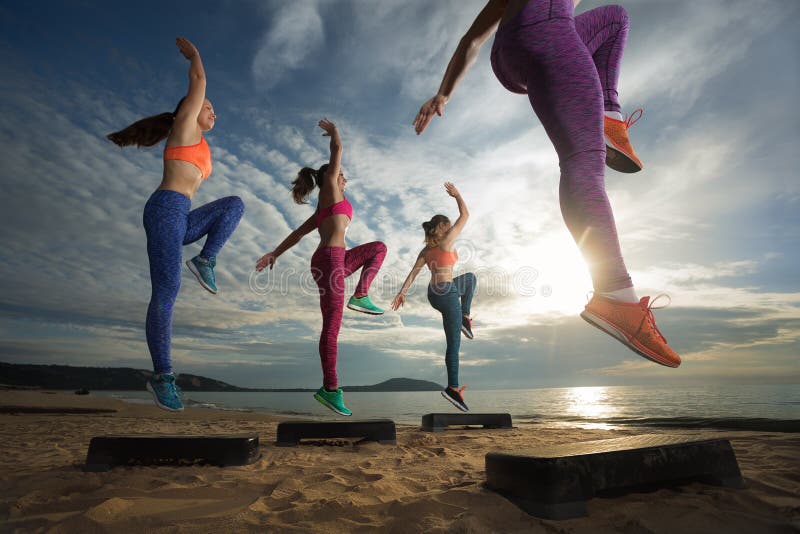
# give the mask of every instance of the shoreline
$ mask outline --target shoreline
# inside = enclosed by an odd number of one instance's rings
[[[800,455],[800,435],[741,431],[680,430],[687,437],[722,437],[731,441],[746,483],[745,489],[734,490],[696,483],[612,497],[596,497],[588,502],[588,517],[558,522],[531,517],[499,495],[485,488],[484,455],[493,451],[517,451],[532,446],[604,439],[641,434],[676,433],[665,429],[586,429],[516,421],[513,429],[454,428],[437,434],[422,432],[417,425],[397,425],[397,446],[340,440],[289,447],[275,447],[277,422],[288,417],[193,408],[174,415],[151,405],[126,403],[117,399],[35,392],[0,391],[0,406],[20,405],[51,410],[73,408],[116,410],[102,413],[0,413],[0,439],[5,453],[0,458],[0,523],[4,530],[110,531],[188,530],[192,531],[409,532],[538,532],[558,530],[564,532],[788,532],[800,528],[800,479],[795,462]],[[200,435],[258,433],[262,458],[248,466],[222,468],[205,465],[173,466],[122,466],[101,474],[82,472],[89,441],[94,436],[133,433]]]

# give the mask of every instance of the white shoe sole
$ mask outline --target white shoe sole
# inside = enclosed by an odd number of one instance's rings
[[[441,391],[440,394],[454,406],[458,409],[463,412],[467,412],[470,410],[469,409],[465,407],[460,405],[448,395],[445,391]]]
[[[635,353],[653,362],[667,367],[674,368],[678,367],[680,363],[677,365],[663,361],[652,355],[648,354],[632,343],[625,334],[598,316],[585,309],[580,315],[588,323],[618,340]]]
[[[469,339],[474,339],[474,335],[469,333],[462,325],[462,333]]]
[[[174,412],[179,412],[185,409],[182,407],[177,409],[168,407],[168,406],[161,404],[158,398],[149,381],[146,384],[146,388],[153,396],[156,405],[160,408],[167,411]]]
[[[352,412],[348,414],[340,411],[328,402],[323,398],[315,394],[314,398],[321,404],[339,415],[348,417],[352,416]]]
[[[204,281],[201,275],[191,260],[188,260],[185,262],[190,271],[194,274],[201,286],[211,293],[213,294],[217,294],[217,292],[208,286]]]
[[[352,310],[371,315],[382,315],[386,312],[383,311],[379,312],[372,311],[365,308],[359,307],[361,306],[352,305],[348,303],[347,308]]]

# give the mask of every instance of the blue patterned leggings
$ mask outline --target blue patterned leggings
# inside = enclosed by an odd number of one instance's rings
[[[147,250],[149,259],[152,290],[146,321],[146,335],[155,373],[168,373],[172,371],[170,352],[173,307],[180,288],[182,256],[182,247],[195,242],[204,236],[208,236],[200,256],[206,259],[215,257],[236,228],[245,210],[242,200],[236,196],[222,198],[190,211],[191,200],[179,192],[168,190],[157,190],[151,196],[145,206],[143,214],[143,222],[147,237]]]
[[[443,325],[446,338],[446,348],[445,361],[448,379],[448,385],[457,388],[459,384],[459,354],[461,337],[462,315],[470,315],[472,300],[477,282],[476,276],[469,272],[453,278],[452,282],[444,282],[439,285],[428,285],[428,299],[431,305],[442,314]]]

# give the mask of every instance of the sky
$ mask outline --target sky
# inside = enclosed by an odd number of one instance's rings
[[[143,330],[151,288],[141,210],[160,180],[162,147],[119,149],[104,136],[146,116],[172,110],[188,88],[188,63],[173,44],[177,35],[188,37],[202,54],[217,121],[208,137],[215,168],[192,201],[193,208],[229,194],[241,196],[247,209],[238,229],[217,258],[217,296],[205,292],[186,269],[175,308],[172,353],[175,371],[198,374],[246,387],[317,387],[322,379],[317,347],[321,318],[308,262],[319,241],[314,232],[280,258],[271,273],[256,274],[253,265],[312,213],[314,205],[294,205],[288,189],[300,167],[322,165],[330,154],[316,122],[325,116],[338,124],[344,147],[343,163],[355,216],[346,236],[348,247],[379,239],[388,245],[388,256],[371,292],[374,302],[386,309],[423,245],[422,222],[439,212],[454,218],[458,209],[441,184],[455,182],[472,214],[459,240],[457,273],[475,271],[480,283],[473,305],[475,340],[462,340],[460,382],[476,389],[644,384],[800,383],[800,115],[796,101],[800,90],[800,4],[794,0],[622,0],[632,20],[620,78],[622,111],[645,110],[629,134],[646,168],[638,174],[605,173],[625,260],[639,295],[668,294],[671,305],[654,313],[662,332],[684,362],[673,370],[642,359],[580,319],[592,282],[559,212],[557,157],[526,97],[506,92],[494,77],[489,63],[490,39],[444,111],[420,137],[410,125],[420,106],[435,93],[453,50],[484,3],[471,0],[339,0],[159,2],[46,1],[33,3],[0,0],[0,279],[0,362],[152,368]],[[339,341],[339,380],[346,388],[403,376],[445,383],[442,317],[426,301],[427,272],[422,272],[401,311],[374,318],[346,310]],[[197,254],[202,242],[184,248],[184,260]],[[584,0],[576,13],[600,6],[598,1]]]

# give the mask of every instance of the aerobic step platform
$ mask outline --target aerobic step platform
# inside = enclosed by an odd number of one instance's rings
[[[516,453],[489,452],[485,458],[487,486],[508,498],[529,514],[550,519],[568,519],[587,515],[586,501],[598,494],[645,487],[649,488],[672,485],[689,481],[699,481],[721,486],[739,488],[744,485],[734,453],[727,439],[709,439],[692,441],[692,437],[672,435],[641,435],[606,440],[574,443],[530,449]]]
[[[422,416],[422,431],[439,432],[446,430],[447,426],[452,425],[468,426],[471,425],[481,425],[485,428],[512,428],[512,419],[509,413],[482,414],[480,413],[432,413]]]
[[[325,422],[311,421],[282,422],[278,424],[276,446],[297,446],[302,439],[360,438],[370,441],[377,441],[382,444],[396,444],[396,431],[395,424],[392,420],[385,419],[346,421],[329,421]]]
[[[126,465],[131,463],[152,464],[174,464],[204,462],[220,466],[235,466],[253,464],[260,456],[258,434],[237,435],[114,435],[91,438],[84,470],[93,472],[106,471],[117,465]]]

